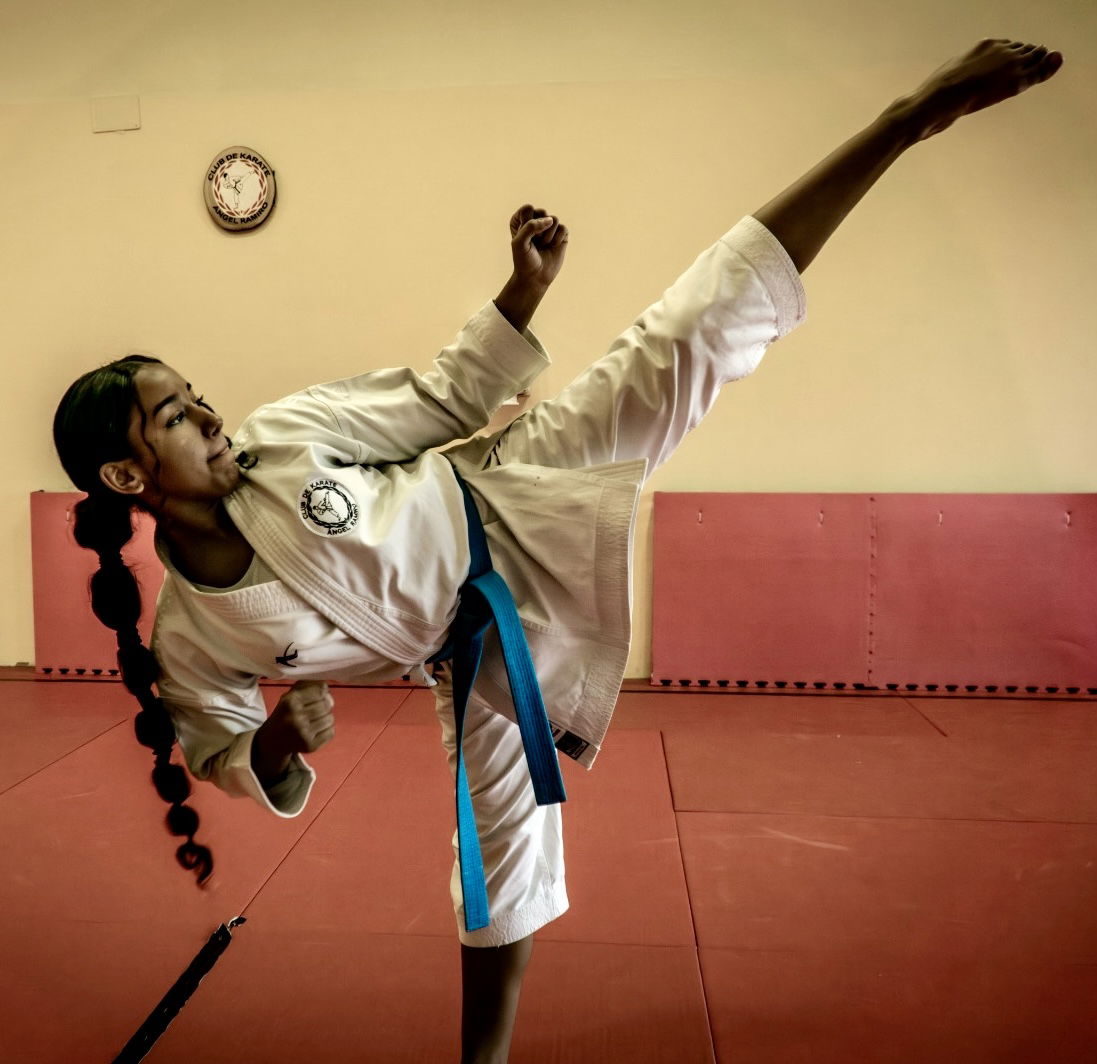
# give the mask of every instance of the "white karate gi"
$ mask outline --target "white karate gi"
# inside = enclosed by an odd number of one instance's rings
[[[255,412],[233,441],[256,462],[226,503],[230,516],[275,578],[233,590],[205,593],[181,577],[167,560],[153,644],[164,674],[159,684],[192,772],[235,794],[248,794],[281,816],[299,814],[315,777],[299,756],[286,780],[265,793],[250,768],[251,738],[266,716],[257,677],[373,682],[404,674],[430,657],[445,640],[468,563],[467,530],[451,460],[468,482],[484,520],[494,565],[511,587],[530,645],[550,719],[575,759],[590,767],[605,734],[624,671],[629,639],[629,559],[636,500],[647,471],[664,461],[713,404],[723,384],[752,372],[770,344],[804,319],[804,293],[792,261],[765,228],[749,217],[709,249],[615,341],[610,350],[555,399],[538,404],[496,435],[459,444],[443,456],[432,449],[484,426],[499,401],[526,386],[546,359],[533,337],[517,335],[489,303],[421,378],[407,371],[382,371],[309,389]],[[566,909],[558,808],[534,805],[498,645],[492,640],[487,647],[466,723],[466,757],[484,858],[493,925],[460,937],[471,944],[494,945],[521,939]],[[448,683],[438,690],[443,738],[454,762]],[[459,878],[454,871],[454,903],[462,929]]]

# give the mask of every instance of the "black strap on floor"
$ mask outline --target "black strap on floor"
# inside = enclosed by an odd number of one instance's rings
[[[135,1064],[144,1058],[197,988],[201,980],[212,968],[232,940],[231,929],[247,921],[239,915],[227,924],[222,924],[213,934],[134,1035],[114,1060],[113,1064]]]

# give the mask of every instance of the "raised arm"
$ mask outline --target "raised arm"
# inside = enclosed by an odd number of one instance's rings
[[[566,254],[568,231],[565,225],[542,209],[526,204],[519,208],[510,218],[511,250],[514,268],[512,274],[494,302],[498,310],[518,332],[523,332],[529,325],[537,307],[561,268]]]
[[[898,157],[911,146],[947,128],[959,118],[1002,101],[1050,78],[1062,66],[1063,56],[1044,47],[1001,39],[980,41],[970,52],[942,66],[912,93],[896,100],[869,126],[853,137],[753,215],[777,238],[802,273],[849,212]]]
[[[420,375],[408,368],[372,371],[353,378],[316,385],[260,410],[242,426],[236,442],[246,450],[300,437],[319,444],[328,442],[350,462],[367,465],[410,460],[429,449],[471,436],[486,425],[502,402],[527,388],[550,361],[526,326],[563,264],[569,231],[556,217],[525,204],[510,219],[513,272],[496,299],[471,318],[454,341],[439,353],[430,369]],[[338,438],[327,441],[317,433],[326,424]]]

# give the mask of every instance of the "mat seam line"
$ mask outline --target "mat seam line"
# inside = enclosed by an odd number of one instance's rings
[[[115,729],[127,723],[131,718],[123,717],[122,719],[46,764],[39,767],[26,776],[0,790],[0,798],[24,783],[28,782],[40,773],[46,771],[84,748]]]
[[[752,816],[808,817],[820,819],[853,820],[872,820],[891,821],[906,820],[920,823],[927,822],[988,824],[1020,824],[1097,827],[1097,821],[1080,821],[1032,818],[996,818],[925,816],[874,814],[839,814],[789,811],[691,809],[675,809],[675,814],[686,814]]]
[[[948,733],[917,706],[908,698],[902,694],[900,699],[942,736],[946,738],[950,737]]]
[[[658,731],[663,759],[663,767],[675,823],[675,836],[682,875],[693,938],[692,951],[701,988],[705,1012],[706,1023],[711,1059],[714,1063],[717,1059],[713,1026],[713,1012],[701,962],[698,933],[689,876],[685,861],[672,780],[669,769],[669,761],[664,730]]]

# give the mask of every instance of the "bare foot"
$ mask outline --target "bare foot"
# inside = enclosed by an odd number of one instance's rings
[[[1048,79],[1058,71],[1063,62],[1062,54],[1040,46],[1001,39],[988,39],[981,42],[965,55],[945,64],[925,81],[911,96],[902,101],[922,118],[924,125],[923,139],[941,131],[963,116],[996,104]]]

